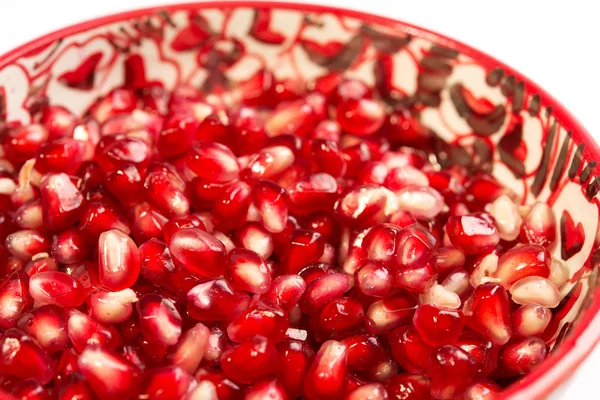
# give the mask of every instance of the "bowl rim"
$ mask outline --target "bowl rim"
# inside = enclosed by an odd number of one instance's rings
[[[508,72],[524,83],[528,89],[541,95],[541,106],[552,106],[554,115],[562,124],[565,129],[572,131],[575,140],[586,144],[584,151],[584,159],[600,159],[600,146],[575,117],[556,99],[533,81],[513,68],[491,56],[462,42],[428,29],[399,20],[356,10],[339,7],[293,2],[239,0],[237,1],[215,1],[179,3],[141,8],[111,14],[91,19],[62,28],[41,36],[0,55],[0,70],[11,64],[29,52],[68,36],[105,25],[163,11],[174,11],[200,9],[226,7],[237,8],[268,8],[285,9],[309,12],[331,13],[340,16],[356,18],[366,22],[387,26],[418,37],[423,37],[439,45],[453,49],[474,59],[487,67],[499,67]],[[552,363],[545,362],[537,369],[520,381],[512,385],[502,394],[501,398],[517,400],[525,398],[532,399],[544,398],[568,378],[589,354],[600,340],[600,285],[594,289],[591,302],[566,339],[552,354]]]

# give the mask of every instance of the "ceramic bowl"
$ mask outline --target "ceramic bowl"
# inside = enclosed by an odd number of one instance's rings
[[[570,280],[562,290],[563,300],[554,311],[554,318],[544,337],[552,352],[538,369],[510,386],[502,397],[514,399],[534,399],[544,397],[559,385],[589,353],[600,337],[600,289],[597,285],[600,255],[599,208],[600,179],[594,168],[600,156],[600,149],[588,133],[561,104],[530,80],[508,66],[473,48],[428,30],[398,21],[354,11],[304,4],[263,3],[249,1],[226,3],[212,2],[169,6],[125,12],[78,24],[37,39],[0,57],[0,122],[30,122],[30,110],[47,103],[64,106],[77,113],[83,113],[96,98],[123,84],[138,87],[153,81],[169,89],[183,83],[207,88],[219,80],[232,87],[266,67],[278,78],[313,79],[332,71],[360,79],[372,86],[393,105],[414,105],[420,112],[421,122],[436,133],[440,151],[446,158],[469,167],[489,171],[519,195],[524,204],[539,200],[548,202],[554,210],[558,221],[557,242],[551,254],[569,266]],[[215,64],[212,54],[221,57]]]

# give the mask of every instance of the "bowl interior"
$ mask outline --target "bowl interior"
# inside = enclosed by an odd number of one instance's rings
[[[29,124],[31,111],[43,104],[62,105],[79,114],[84,113],[96,98],[119,86],[142,88],[150,84],[160,84],[169,90],[183,83],[209,90],[223,89],[220,101],[233,104],[239,95],[238,83],[251,78],[263,68],[272,71],[276,77],[308,81],[333,72],[360,79],[372,87],[393,107],[409,107],[420,115],[420,121],[435,133],[434,147],[443,160],[463,165],[474,171],[489,171],[518,195],[523,204],[541,200],[551,204],[558,222],[557,242],[551,254],[568,265],[571,278],[560,294],[565,298],[554,312],[555,320],[544,336],[550,347],[567,339],[576,320],[581,327],[575,334],[585,333],[597,309],[597,303],[585,313],[597,281],[596,269],[600,236],[598,231],[600,182],[594,170],[598,149],[589,136],[555,101],[522,76],[496,61],[468,47],[432,33],[409,25],[360,13],[306,5],[231,3],[224,5],[204,3],[138,11],[103,18],[59,31],[20,48],[0,59],[0,122]],[[534,377],[514,385],[513,391],[525,390]],[[592,334],[587,342],[590,348],[598,337]]]

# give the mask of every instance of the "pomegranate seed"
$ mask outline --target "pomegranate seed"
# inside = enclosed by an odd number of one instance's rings
[[[442,286],[449,291],[454,293],[458,295],[461,300],[462,300],[469,296],[471,292],[472,288],[469,282],[469,274],[464,270],[457,270],[447,276],[442,283]],[[450,305],[446,306],[450,308],[454,308]]]
[[[398,205],[400,209],[409,212],[416,218],[431,219],[435,218],[442,210],[444,205],[443,197],[434,189],[430,187],[421,187],[411,186],[400,190],[397,194],[398,198]]]
[[[281,341],[284,337],[285,333],[289,326],[289,319],[282,309],[263,301],[260,301],[233,320],[227,327],[227,334],[231,341],[238,342],[249,341],[253,337],[259,335],[265,337],[275,344]]]
[[[363,322],[364,312],[362,305],[359,301],[348,297],[341,297],[330,301],[314,315],[311,320],[311,325],[318,339],[336,337],[342,333],[353,329]]]
[[[68,335],[74,347],[80,352],[84,350],[87,345],[101,345],[105,347],[113,349],[121,344],[121,338],[118,332],[114,326],[105,326],[96,322],[88,316],[76,310],[71,310],[67,322]]]
[[[24,261],[29,261],[35,255],[39,253],[46,253],[50,251],[50,245],[49,241],[41,232],[33,230],[21,230],[10,234],[6,237],[5,244],[7,250],[15,257]]]
[[[355,283],[359,291],[367,296],[382,297],[389,295],[393,287],[393,276],[391,272],[385,264],[373,261],[369,261],[355,272]]]
[[[517,239],[521,230],[522,219],[518,212],[517,205],[506,195],[502,195],[489,205],[486,209],[495,222],[496,227],[502,240],[511,241]]]
[[[552,259],[550,267],[550,274],[548,278],[551,281],[559,288],[563,286],[568,280],[570,274],[568,269],[560,260]]]
[[[384,347],[374,335],[363,334],[361,335],[348,336],[341,340],[342,343],[347,346],[347,363],[350,370],[359,372],[372,370],[385,361],[386,355]]]
[[[489,252],[499,243],[500,236],[495,226],[489,221],[481,216],[471,215],[455,216],[449,218],[446,226],[446,230],[451,241],[454,246],[466,254],[476,254]]]
[[[510,249],[500,257],[494,277],[497,277],[506,289],[510,289],[515,282],[526,277],[537,276],[548,278],[550,274],[550,269],[551,257],[546,249],[539,245],[531,244],[527,244],[516,247]]]
[[[240,248],[236,248],[227,253],[228,267],[226,271],[226,278],[233,288],[239,290],[245,290],[252,293],[263,294],[267,292],[271,285],[271,274],[262,258],[255,253],[249,250]]]
[[[228,187],[216,198],[212,208],[212,213],[218,224],[222,229],[232,229],[242,227],[246,221],[252,199],[251,194],[252,189],[248,184],[242,181],[239,181],[232,184]]]
[[[53,137],[70,137],[77,123],[77,117],[64,107],[60,106],[48,106],[42,112],[40,118],[40,123],[46,127],[50,136]]]
[[[306,289],[306,284],[303,278],[297,275],[281,275],[274,279],[270,287],[263,297],[265,300],[279,307],[285,311],[288,312],[296,305]]]
[[[521,242],[526,243],[537,244],[549,248],[555,242],[557,229],[555,216],[553,210],[545,203],[539,202],[535,202],[531,207],[528,213],[523,218],[519,238]]]
[[[3,333],[0,339],[0,367],[5,371],[10,371],[10,374],[23,379],[33,378],[42,384],[46,384],[52,379],[53,371],[52,367],[53,363],[46,351],[41,348],[35,340],[18,329],[14,328],[10,328]]]
[[[284,189],[270,181],[260,180],[254,187],[252,191],[253,202],[257,209],[265,229],[272,233],[278,233],[284,230],[287,222],[288,216],[287,195]]]
[[[537,304],[547,308],[553,308],[557,307],[561,299],[560,294],[556,286],[550,280],[537,276],[529,276],[519,280],[511,286],[510,292],[512,299],[515,303],[523,305],[528,304]]]
[[[30,336],[49,354],[65,349],[69,343],[66,320],[63,309],[55,305],[44,305],[24,314],[17,322],[16,327],[20,329],[26,334]]]
[[[245,395],[245,399],[250,400],[261,400],[266,398],[276,400],[288,400],[289,398],[286,393],[283,387],[277,380],[273,379],[266,379],[255,383],[247,390]]]
[[[498,363],[498,367],[501,374],[507,376],[523,375],[532,371],[545,359],[547,352],[546,345],[542,339],[535,337],[531,337],[508,343],[501,351]]]
[[[321,211],[329,212],[338,198],[338,183],[332,176],[326,173],[317,173],[302,178],[292,184],[288,187],[280,182],[280,185],[288,190],[290,205],[290,210],[299,215],[306,215]]]
[[[189,373],[195,372],[203,358],[207,349],[210,332],[208,328],[201,323],[198,323],[181,335],[177,344],[169,348],[166,358],[168,359],[171,364],[180,368]]]
[[[159,400],[160,399],[181,399],[194,387],[196,383],[193,377],[182,369],[174,366],[168,366],[145,371],[138,396],[147,399]]]
[[[305,99],[301,99],[291,102],[283,103],[276,108],[265,124],[265,132],[271,137],[287,133],[296,135],[300,137],[309,137],[318,122],[313,108]]]
[[[528,304],[522,306],[512,313],[512,323],[515,336],[525,337],[534,336],[541,337],[546,328],[549,324],[552,318],[552,314],[548,309],[536,304]]]
[[[278,359],[277,379],[291,398],[296,398],[302,395],[303,391],[304,379],[315,355],[311,347],[307,343],[297,340],[285,339],[277,346]]]
[[[328,302],[343,295],[350,287],[349,279],[346,275],[339,273],[329,273],[331,274],[326,274],[308,283],[306,289],[299,302],[300,307],[304,313],[311,315],[313,314]]]
[[[289,147],[283,146],[272,146],[263,148],[251,159],[246,167],[242,172],[242,176],[246,177],[251,180],[266,179],[271,179],[275,178],[293,164],[295,160],[294,152]]]
[[[22,126],[11,129],[6,129],[4,133],[1,141],[4,151],[4,157],[14,162],[20,163],[35,157],[42,145],[48,141],[49,134],[45,126],[38,124],[34,124],[27,126]]]
[[[214,277],[221,276],[225,269],[225,248],[223,244],[212,235],[197,228],[178,231],[173,235],[169,245],[169,249],[174,260],[191,272],[206,277]]]
[[[436,245],[436,238],[425,228],[419,224],[415,224],[405,228],[399,233],[396,246],[397,246],[397,264],[401,267],[411,269],[422,267],[432,255]]]
[[[317,261],[323,253],[325,244],[324,240],[320,234],[316,232],[301,230],[296,230],[292,235],[290,241],[285,250],[281,261],[282,271],[287,274],[293,274],[298,273],[301,269],[310,264]]]
[[[113,229],[117,229],[127,234],[131,232],[130,228],[126,221],[119,211],[111,207],[105,201],[89,201],[83,208],[80,223],[81,230],[91,240],[96,240],[102,233]]]
[[[186,166],[198,176],[209,181],[220,182],[228,182],[238,177],[240,169],[235,156],[231,150],[226,146],[218,143],[210,142],[196,142],[186,155]]]
[[[497,344],[503,345],[509,340],[512,335],[512,328],[510,319],[508,297],[505,289],[500,284],[490,282],[478,286],[464,304],[462,309],[465,319],[465,325],[474,330],[490,338]]]
[[[130,289],[126,289],[116,292],[111,292],[103,290],[99,290],[89,294],[87,298],[87,303],[90,316],[97,321],[103,324],[114,324],[126,321],[133,314],[133,303],[138,301],[136,293]]]
[[[499,347],[495,345],[491,340],[484,336],[472,331],[465,330],[454,344],[470,355],[472,359],[475,362],[477,369],[476,377],[486,377],[493,371],[497,364]]]
[[[429,289],[429,291],[421,295],[420,296],[420,304],[428,304],[442,309],[453,310],[460,308],[461,304],[461,299],[459,295],[442,285],[436,284]],[[466,283],[468,286],[468,281]]]
[[[470,210],[481,210],[486,204],[490,203],[503,194],[509,194],[507,189],[503,188],[490,174],[478,174],[465,183],[465,196],[466,204]]]
[[[210,383],[216,390],[217,397],[214,398],[221,400],[221,399],[230,400],[241,399],[243,395],[242,389],[236,384],[228,379],[220,372],[212,372],[201,368],[196,374],[196,377],[199,383],[194,392],[193,391],[194,396],[198,393],[199,389],[203,384]],[[193,400],[197,400],[195,396]],[[204,399],[201,396],[200,399]]]
[[[221,367],[226,376],[235,381],[244,384],[248,384],[253,382],[260,378],[276,372],[277,368],[277,351],[273,343],[263,336],[255,336],[251,339],[225,351],[221,357]]]
[[[171,257],[168,247],[165,243],[153,238],[144,243],[139,249],[140,259],[140,272],[143,277],[156,284],[158,284],[162,282],[172,275],[176,268]]]
[[[423,294],[427,292],[432,288],[436,281],[437,275],[433,267],[429,262],[424,265],[419,267],[402,269],[396,272],[394,279],[396,288],[397,287],[403,288],[411,292]]]
[[[141,331],[147,341],[154,343],[165,345],[173,345],[177,343],[182,331],[182,320],[179,313],[171,301],[159,295],[153,294],[148,294],[143,296],[137,304],[137,309],[140,319],[140,325]]]
[[[444,310],[428,304],[423,304],[418,306],[413,318],[413,322],[415,327],[424,341],[431,346],[435,347],[447,344],[453,344],[459,336],[462,331],[464,322],[460,313],[454,310]]]
[[[373,100],[365,98],[357,99],[352,99],[348,98],[340,102],[336,109],[337,121],[342,129],[348,133],[360,136],[365,136],[373,134],[381,128],[384,122],[385,114],[383,107],[377,102]]]
[[[378,364],[371,370],[366,372],[369,378],[375,381],[380,382],[386,382],[392,377],[398,374],[399,370],[398,364],[392,359],[389,358]]]
[[[484,380],[473,384],[465,391],[464,396],[464,400],[493,400],[501,392],[502,388],[498,385],[490,381]]]
[[[0,327],[5,328],[11,328],[16,324],[21,315],[29,310],[33,304],[33,300],[29,292],[29,277],[24,271],[16,271],[10,275],[0,287]]]
[[[103,286],[110,290],[115,291],[123,290],[131,286],[138,278],[140,271],[140,257],[138,248],[131,238],[121,231],[116,229],[113,229],[101,234],[98,240],[99,279]]]
[[[431,385],[430,381],[426,376],[415,374],[399,374],[390,378],[384,385],[390,399],[423,400],[427,400],[431,398],[430,389]]]
[[[29,291],[34,300],[42,304],[53,304],[62,307],[78,307],[86,300],[87,293],[82,285],[73,277],[63,272],[55,271],[39,272],[32,276],[29,283]]]
[[[44,229],[43,210],[41,200],[36,199],[28,202],[19,207],[16,212],[14,219],[17,225],[23,229],[32,230],[39,230]]]
[[[428,177],[418,169],[408,165],[407,166],[392,169],[387,175],[383,183],[383,185],[394,192],[398,193],[403,189],[409,187],[425,187],[429,186]]]
[[[366,312],[365,325],[370,332],[378,334],[379,333],[389,332],[398,327],[409,323],[412,319],[417,306],[417,301],[410,293],[404,292],[399,292],[392,295],[372,303]]]
[[[180,189],[176,187],[166,174],[159,171],[149,173],[144,183],[146,199],[150,204],[166,215],[175,215],[179,216],[186,215],[189,211],[189,202],[187,198]]]
[[[470,281],[471,286],[476,287],[483,283],[490,282],[500,282],[500,278],[495,278],[495,274],[497,270],[499,260],[498,255],[494,253],[491,253],[484,256],[480,259],[474,263],[474,267],[469,281]]]
[[[394,359],[399,363],[402,368],[411,373],[428,375],[430,373],[431,359],[433,348],[426,343],[421,337],[414,326],[407,325],[395,329],[391,335],[390,345]]]
[[[267,139],[265,131],[266,127],[257,109],[246,107],[242,107],[230,114],[230,125],[229,142],[234,152],[238,155],[245,155],[257,153],[264,145]]]
[[[248,307],[250,300],[249,296],[243,292],[234,291],[224,279],[219,279],[199,284],[192,289],[187,293],[188,305],[188,311],[191,317],[200,321],[216,321],[231,320],[244,312]]]
[[[141,384],[141,373],[135,366],[129,363],[120,356],[113,352],[99,347],[87,347],[81,354],[77,363],[79,370],[95,393],[100,399],[123,398],[123,399],[132,397],[138,390]]]
[[[270,257],[274,249],[273,236],[260,225],[256,223],[247,223],[243,228],[236,232],[236,237],[241,247],[252,251],[258,254],[262,258],[266,260]]]
[[[476,372],[476,364],[469,354],[458,347],[450,345],[446,345],[438,348],[433,352],[431,370],[431,394],[437,399],[452,399],[463,394],[470,384]]]
[[[331,340],[322,344],[311,365],[307,372],[304,384],[304,391],[305,395],[312,399],[328,399],[341,397],[345,391],[347,383],[348,375],[347,363],[346,359],[347,355],[347,348],[343,343]]]
[[[84,261],[92,254],[92,246],[86,239],[81,231],[75,229],[71,229],[60,232],[53,238],[51,254],[56,261],[61,264],[72,264]]]
[[[337,201],[334,212],[337,219],[343,224],[355,228],[367,227],[374,224],[386,221],[393,213],[397,211],[399,206],[398,199],[395,194],[385,188],[373,185],[363,185],[352,190]]]

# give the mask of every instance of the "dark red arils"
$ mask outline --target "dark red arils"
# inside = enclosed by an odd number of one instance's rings
[[[234,290],[224,279],[218,279],[199,284],[193,288],[187,293],[188,305],[188,311],[191,317],[200,321],[214,321],[231,320],[245,311],[249,304],[250,298],[246,293]]]
[[[350,99],[344,100],[338,105],[336,110],[337,120],[343,130],[349,133],[360,136],[364,136],[373,134],[384,124],[385,112],[382,105],[374,100],[362,98],[360,99]]]
[[[293,274],[297,273],[303,268],[319,259],[323,253],[325,244],[324,240],[320,234],[316,232],[301,230],[296,230],[292,235],[282,257],[281,263],[282,269],[284,273]]]
[[[106,348],[113,349],[121,344],[121,338],[117,329],[111,325],[104,325],[97,322],[88,316],[76,310],[71,310],[68,315],[67,326],[68,334],[72,344],[78,351],[82,351],[89,345],[100,345]]]
[[[84,196],[79,191],[68,175],[64,173],[50,174],[46,175],[40,184],[40,192],[42,204],[44,223],[49,227],[55,230],[63,229],[74,224],[79,217],[79,213],[84,200]]]
[[[0,340],[0,365],[4,371],[9,371],[13,375],[23,379],[33,378],[44,384],[48,383],[51,379],[53,374],[52,365],[52,361],[44,349],[42,349],[34,339],[16,328],[11,328],[4,332]]]
[[[260,301],[230,322],[227,328],[227,332],[229,339],[235,342],[243,342],[249,340],[253,337],[259,335],[265,337],[274,343],[278,343],[284,338],[286,331],[289,327],[289,319],[287,314],[281,308],[264,301]]]
[[[141,298],[137,305],[137,309],[140,320],[140,329],[146,340],[150,342],[168,346],[176,344],[182,332],[182,320],[180,315],[174,304],[170,300],[155,294],[147,294]]]
[[[395,329],[391,335],[390,345],[394,359],[408,372],[428,375],[430,370],[432,352],[434,348],[425,343],[414,326],[406,325]]]
[[[27,312],[33,304],[33,300],[29,292],[29,277],[24,271],[18,271],[11,274],[0,287],[0,327],[5,328],[10,328],[14,326],[23,313]]]
[[[305,377],[313,361],[315,354],[312,348],[308,343],[301,341],[289,339],[284,339],[281,343],[277,345],[278,359],[278,368],[276,373],[277,379],[282,385],[287,393],[291,398],[295,398],[301,396],[304,390],[304,383]]]
[[[433,352],[431,370],[431,394],[437,399],[452,399],[463,394],[471,382],[476,372],[476,365],[472,358],[464,351],[458,347],[450,345],[446,345],[438,348]]]
[[[462,309],[465,319],[465,325],[474,330],[490,338],[497,344],[502,345],[506,343],[512,335],[512,330],[508,298],[506,291],[501,285],[494,283],[487,283],[479,285],[465,302]]]
[[[346,275],[339,273],[330,273],[319,277],[308,284],[306,290],[300,299],[299,304],[302,311],[308,314],[313,314],[329,301],[338,297],[340,297],[349,289],[350,285],[348,277]]]
[[[110,290],[116,291],[125,289],[131,286],[138,278],[140,271],[140,258],[139,251],[134,241],[128,236],[120,230],[114,229],[101,234],[98,241],[98,267],[99,279],[103,286]]]
[[[459,336],[462,331],[464,323],[461,313],[455,310],[443,309],[427,304],[422,304],[416,310],[413,318],[413,322],[416,329],[425,342],[431,346],[436,347],[445,344],[453,344]]]
[[[193,273],[206,277],[216,277],[222,275],[225,269],[225,247],[220,241],[210,234],[202,230],[195,228],[180,231],[174,234],[169,245],[169,249],[174,260]]]
[[[19,320],[15,326],[37,341],[40,346],[50,354],[54,353],[67,347],[69,343],[69,338],[67,334],[67,327],[66,320],[63,309],[55,305],[44,305],[24,314]]]
[[[97,347],[89,346],[81,354],[77,363],[79,370],[96,395],[101,399],[129,398],[138,392],[141,382],[141,373],[136,366],[131,364],[120,356],[112,352],[101,347]]]
[[[508,343],[501,351],[498,364],[500,374],[509,376],[522,375],[532,371],[545,359],[547,352],[545,343],[542,339],[535,337],[531,337]]]
[[[427,400],[431,399],[431,385],[430,381],[426,376],[417,374],[399,374],[390,378],[385,384],[385,388],[388,394],[389,399],[404,399]]]
[[[449,218],[446,224],[446,231],[453,245],[466,254],[477,254],[487,252],[491,250],[498,244],[500,237],[496,227],[487,219],[473,215],[467,215],[465,216],[454,216]]]
[[[310,399],[328,399],[340,397],[344,392],[347,384],[348,374],[347,363],[346,359],[347,355],[347,348],[343,343],[331,340],[323,343],[315,357],[313,362],[306,375],[304,385],[304,392]]]
[[[382,344],[375,335],[365,334],[361,334],[359,335],[355,335],[347,336],[340,340],[347,348],[347,360],[348,368],[352,371],[368,371],[373,369],[378,365],[385,361],[386,357],[386,351]]]
[[[236,382],[244,384],[248,384],[253,382],[260,378],[276,372],[277,368],[277,351],[273,343],[263,336],[254,336],[252,339],[237,345],[225,351],[221,357],[221,367],[226,376]]]

